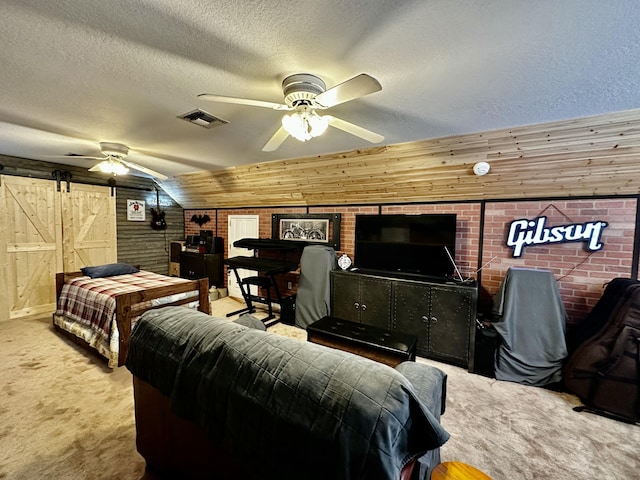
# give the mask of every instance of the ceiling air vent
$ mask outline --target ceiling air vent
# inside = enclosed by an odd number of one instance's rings
[[[229,123],[228,121],[218,118],[200,109],[195,110],[179,116],[177,117],[189,122],[200,126],[208,129],[212,128]]]

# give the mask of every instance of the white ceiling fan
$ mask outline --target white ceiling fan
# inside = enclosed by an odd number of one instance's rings
[[[381,85],[375,78],[363,73],[354,77],[327,90],[324,81],[315,75],[304,73],[291,75],[285,78],[282,83],[285,104],[281,104],[264,101],[224,96],[212,94],[201,94],[197,97],[210,101],[245,105],[269,108],[282,111],[294,111],[282,118],[282,125],[265,145],[262,150],[267,152],[276,150],[290,135],[301,141],[305,141],[322,134],[329,125],[373,143],[378,143],[384,140],[383,136],[359,126],[330,115],[319,115],[316,110],[323,110],[364,96],[381,90]]]
[[[119,143],[105,142],[100,142],[100,149],[103,157],[78,155],[73,154],[64,156],[64,158],[79,158],[103,160],[88,170],[90,171],[99,171],[116,175],[124,175],[128,173],[129,169],[134,169],[161,180],[167,180],[167,176],[125,159],[129,152],[129,148],[125,145]]]

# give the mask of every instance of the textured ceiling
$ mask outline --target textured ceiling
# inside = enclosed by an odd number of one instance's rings
[[[329,88],[364,71],[381,81],[382,91],[329,109],[329,113],[386,136],[383,145],[594,115],[640,107],[640,3],[636,0],[539,0],[535,2],[455,0],[303,0],[299,1],[109,0],[0,0],[0,154],[54,161],[49,155],[98,154],[98,141],[122,142],[131,148],[130,160],[171,176],[184,173],[280,159],[304,157],[368,147],[370,143],[335,129],[304,144],[290,138],[275,152],[265,153],[260,150],[277,129],[282,113],[264,108],[206,102],[196,97],[202,92],[282,103],[281,80],[288,75],[307,71],[323,78]],[[205,129],[175,118],[198,107],[230,123],[213,129]],[[68,159],[64,163],[93,166],[92,160]]]

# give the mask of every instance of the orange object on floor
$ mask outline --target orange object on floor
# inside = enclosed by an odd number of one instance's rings
[[[460,462],[445,462],[436,466],[431,475],[431,480],[491,480],[491,477],[490,477],[481,471],[467,464]]]

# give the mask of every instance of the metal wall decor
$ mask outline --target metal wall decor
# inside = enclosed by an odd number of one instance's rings
[[[200,226],[201,226],[207,223],[211,220],[209,216],[207,214],[201,215],[199,215],[193,214],[190,220]]]

